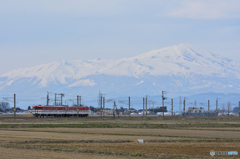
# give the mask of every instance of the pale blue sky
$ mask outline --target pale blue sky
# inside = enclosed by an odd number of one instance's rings
[[[125,57],[130,57],[156,49],[184,43],[191,44],[198,48],[240,61],[240,0],[33,0],[0,0],[0,74],[14,69],[33,66],[39,64],[46,63],[63,59],[69,60],[80,59],[105,58],[117,59]]]

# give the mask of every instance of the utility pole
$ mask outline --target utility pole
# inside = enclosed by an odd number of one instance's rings
[[[62,97],[64,97],[64,94],[63,93],[59,94],[61,95],[61,107],[62,105]]]
[[[171,99],[171,116],[173,116],[173,99]]]
[[[79,96],[77,94],[77,117],[79,117]]]
[[[47,92],[47,107],[49,104],[49,92]]]
[[[210,106],[210,100],[208,100],[208,116],[209,118]]]
[[[218,115],[218,97],[216,100],[216,118]]]
[[[113,113],[113,118],[115,119],[116,108],[116,104],[114,100]]]
[[[56,98],[57,94],[55,92],[55,107],[57,105],[56,100]]]
[[[184,109],[183,107],[184,116],[185,118],[185,97],[183,103]]]
[[[144,96],[143,98],[143,118],[144,116]]]
[[[14,94],[14,120],[16,120],[16,94]]]
[[[105,116],[105,97],[103,97],[103,116]]]
[[[129,119],[130,117],[130,95],[129,97],[129,101],[128,99],[129,105]]]
[[[162,102],[163,114],[163,119],[164,117],[164,100],[168,98],[164,97],[164,92],[166,91],[162,91]]]
[[[81,96],[79,97],[80,99],[80,105],[79,105],[81,108]]]
[[[146,98],[146,118],[147,116],[147,110],[148,112],[147,105],[147,95]]]
[[[101,116],[102,118],[102,95],[101,97],[101,109],[100,107]]]
[[[62,98],[63,96],[64,98],[64,94],[63,93],[59,94],[55,93],[55,106],[60,105],[61,104],[62,107]],[[60,103],[57,104],[57,95],[60,95],[61,97],[60,102],[61,100],[61,103]],[[58,97],[59,99],[59,96]],[[58,101],[59,101],[59,100],[58,99]]]

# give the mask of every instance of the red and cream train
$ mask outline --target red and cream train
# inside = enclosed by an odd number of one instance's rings
[[[33,106],[32,112],[35,117],[48,117],[52,116],[57,117],[68,117],[73,116],[86,117],[89,115],[89,107],[75,107],[57,106],[43,106],[37,105],[39,106]]]

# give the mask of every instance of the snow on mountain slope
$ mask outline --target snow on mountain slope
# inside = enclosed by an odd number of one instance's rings
[[[233,61],[226,58],[221,57],[208,52],[199,50],[189,45],[180,44],[180,45],[161,49],[159,50],[154,50],[149,52],[126,60],[130,60],[140,64],[148,68],[148,72],[152,75],[156,76],[163,75],[181,75],[188,76],[192,74],[205,75],[217,75],[220,77],[225,77],[230,75],[235,77],[240,78],[239,69],[239,64]]]
[[[15,70],[4,74],[1,76],[0,77],[7,77],[8,79],[17,80],[17,79],[25,77],[30,78],[29,82],[30,80],[31,82],[34,77],[36,77],[38,78],[33,81],[34,84],[40,81],[39,85],[40,87],[44,87],[48,85],[50,81],[54,82],[55,84],[58,80],[61,83],[66,83],[65,79],[68,78],[72,78],[76,69],[73,68],[70,64],[63,60],[60,61],[47,64],[39,65],[34,67],[22,69]]]
[[[240,79],[240,63],[208,52],[199,50],[188,44],[181,44],[179,45],[151,51],[131,58],[125,58],[117,60],[105,59],[81,60],[68,61],[63,60],[46,64],[44,64],[29,68],[20,69],[8,72],[0,76],[0,89],[11,85],[16,81],[24,78],[28,79],[28,82],[41,88],[56,84],[63,84],[68,86],[69,88],[83,86],[96,86],[100,83],[95,81],[97,76],[103,75],[119,77],[124,76],[139,79],[139,81],[133,85],[138,86],[140,81],[141,85],[143,85],[145,80],[140,79],[150,76],[158,77],[163,76],[173,76],[180,77],[184,79],[188,78],[189,82],[193,85],[190,87],[196,89],[204,87],[198,85],[202,82],[203,84],[205,79],[197,79],[197,76],[205,77],[224,78],[229,78]],[[213,79],[210,83],[206,81],[204,86],[209,87],[214,84],[219,84],[219,82]],[[176,79],[174,81],[176,85],[183,86],[184,81]],[[157,85],[155,81],[152,85]],[[222,85],[230,85],[226,83]],[[127,80],[122,82],[128,82]]]

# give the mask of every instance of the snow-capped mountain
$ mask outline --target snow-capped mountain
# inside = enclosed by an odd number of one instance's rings
[[[18,92],[28,94],[50,91],[57,92],[84,94],[90,96],[96,96],[97,92],[101,90],[107,94],[116,96],[129,95],[142,95],[150,94],[155,95],[164,90],[178,92],[240,92],[240,65],[238,61],[234,61],[206,51],[199,50],[188,44],[181,44],[179,45],[155,50],[130,58],[125,58],[117,60],[105,59],[81,60],[67,61],[63,60],[46,64],[39,65],[34,67],[14,70],[6,73],[0,76],[0,88],[1,92]]]

